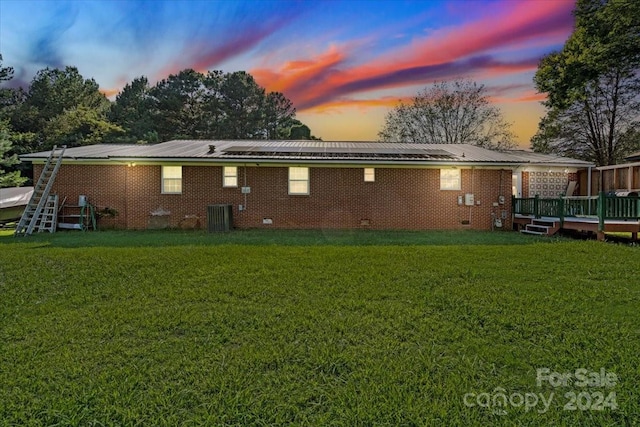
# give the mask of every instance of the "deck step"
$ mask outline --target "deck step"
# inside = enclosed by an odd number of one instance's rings
[[[524,234],[542,235],[547,235],[547,233],[546,232],[542,232],[534,231],[526,229],[523,229],[519,231]]]
[[[530,224],[527,224],[525,228],[526,230],[531,231],[540,232],[538,233],[548,234],[549,230],[554,227],[545,225]]]
[[[555,227],[556,225],[556,221],[550,220],[536,219],[532,219],[531,225],[538,226],[545,226],[551,228]]]
[[[549,219],[541,218],[532,218],[530,223],[525,225],[524,229],[520,230],[521,233],[545,236],[551,236],[555,234],[559,229],[559,223],[555,220],[553,218]]]

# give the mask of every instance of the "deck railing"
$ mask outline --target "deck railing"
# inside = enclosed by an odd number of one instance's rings
[[[570,197],[564,197],[564,217],[592,217],[597,218],[598,214],[598,204],[599,196],[574,196]]]
[[[519,198],[513,197],[512,204],[514,214],[533,216],[537,218],[548,217],[558,218],[562,224],[567,217],[575,217],[598,218],[601,230],[604,230],[604,220],[640,220],[640,197],[620,197],[602,192],[597,196],[577,196],[553,198],[541,198],[537,196],[530,198]]]

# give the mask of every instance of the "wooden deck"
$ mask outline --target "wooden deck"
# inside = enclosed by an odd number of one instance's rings
[[[543,234],[552,235],[561,230],[570,230],[596,233],[599,239],[604,238],[603,233],[612,232],[627,232],[632,233],[632,240],[638,240],[638,234],[640,231],[640,222],[631,220],[604,220],[604,230],[599,230],[600,222],[598,218],[565,217],[562,221],[560,217],[543,217],[537,218],[531,215],[520,215],[518,214],[514,216],[513,223],[519,231],[526,232],[533,234]],[[533,231],[539,230],[541,232],[535,233],[531,233],[526,227],[532,225],[535,227],[545,226],[549,227],[548,232],[542,232],[542,230],[534,227]]]
[[[636,197],[619,197],[602,194],[592,197],[565,197],[554,199],[544,199],[538,198],[518,199],[514,198],[512,206],[514,210],[513,223],[516,229],[525,233],[548,235],[552,235],[561,230],[572,230],[596,233],[598,239],[603,240],[606,232],[630,232],[633,240],[638,240],[638,234],[640,230],[640,199]]]

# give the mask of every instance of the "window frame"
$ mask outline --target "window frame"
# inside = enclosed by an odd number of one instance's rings
[[[182,165],[162,165],[161,168],[161,194],[182,194],[183,190],[183,169]],[[167,191],[166,188],[169,181],[175,181],[179,183],[179,191]],[[167,168],[174,168],[179,169],[179,177],[166,177],[167,172]]]
[[[236,166],[223,166],[222,171],[222,187],[225,188],[237,188],[238,186],[238,167]],[[236,170],[234,175],[227,175],[227,170],[232,168]],[[227,181],[228,178],[233,178],[235,182],[234,184],[228,184]]]
[[[440,169],[440,191],[460,191],[462,179],[461,174],[461,169],[455,168],[447,168],[443,169]],[[449,174],[455,173],[457,176],[453,177]]]
[[[290,195],[299,196],[310,195],[310,167],[294,166],[296,167],[288,167],[288,194]],[[292,189],[292,184],[296,183],[300,183],[302,182],[306,183],[306,192],[294,191]],[[295,169],[302,170],[306,170],[306,178],[302,179],[303,178],[292,178],[292,173]]]

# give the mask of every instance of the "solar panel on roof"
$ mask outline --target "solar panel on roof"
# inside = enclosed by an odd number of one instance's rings
[[[250,146],[231,146],[233,147],[229,147],[222,150],[223,153],[230,152],[241,152],[252,151],[256,147]]]
[[[375,147],[359,147],[355,143],[353,147],[341,146],[324,146],[318,145],[304,146],[292,144],[283,144],[264,146],[233,146],[222,150],[224,156],[257,157],[293,157],[334,158],[368,158],[372,159],[381,158],[424,159],[452,159],[455,157],[450,152],[440,149],[434,149]]]
[[[423,151],[430,155],[445,156],[452,156],[452,153],[442,149],[427,149]]]

